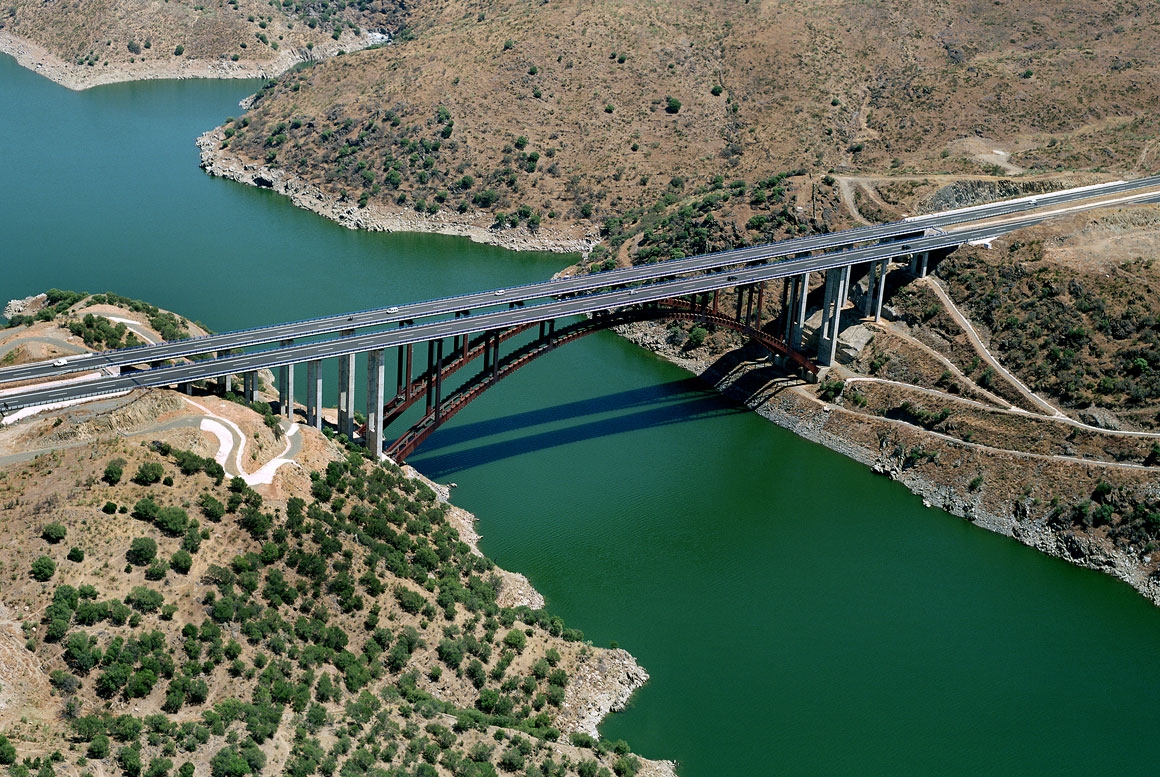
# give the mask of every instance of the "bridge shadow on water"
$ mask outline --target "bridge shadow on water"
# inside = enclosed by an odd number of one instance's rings
[[[655,386],[625,391],[481,421],[458,425],[438,431],[408,460],[430,477],[439,479],[470,468],[533,452],[618,434],[749,412],[745,406],[727,399],[698,379],[689,378]],[[528,430],[539,425],[575,421],[568,427],[520,435],[515,438],[474,445],[469,444],[490,436]],[[581,422],[583,417],[616,412],[614,416]],[[462,445],[468,447],[443,453],[437,452]]]

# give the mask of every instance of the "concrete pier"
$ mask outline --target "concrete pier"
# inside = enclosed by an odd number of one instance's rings
[[[321,412],[323,385],[320,360],[311,360],[306,362],[307,378],[307,403],[306,408],[307,424],[319,430],[322,428],[322,417]]]
[[[384,416],[383,412],[384,404],[385,374],[384,351],[380,349],[368,352],[367,417],[365,439],[367,448],[377,456],[381,456],[384,443]]]
[[[868,279],[867,293],[862,299],[861,309],[864,315],[874,317],[875,321],[879,321],[881,317],[881,309],[884,293],[885,279],[889,264],[889,260],[881,260],[870,263],[867,277]]]
[[[243,392],[244,398],[247,402],[252,403],[256,401],[257,397],[257,389],[258,377],[256,372],[251,371],[243,374]]]
[[[809,273],[805,273],[786,280],[789,285],[788,296],[789,304],[786,323],[785,341],[793,350],[801,350],[803,344],[804,326],[809,283]]]
[[[909,272],[917,278],[925,278],[928,270],[929,252],[922,252],[911,255],[909,265]]]
[[[818,363],[823,366],[831,366],[836,356],[841,310],[847,298],[850,273],[850,266],[845,266],[826,271],[825,295],[822,310],[822,317],[818,339]]]
[[[294,409],[294,364],[280,366],[278,379],[279,389],[279,402],[281,415],[293,421]],[[287,339],[280,342],[284,348],[293,344],[293,339]]]
[[[349,440],[353,435],[354,403],[355,387],[355,356],[351,354],[338,357],[339,366],[338,387],[338,434],[345,435]]]

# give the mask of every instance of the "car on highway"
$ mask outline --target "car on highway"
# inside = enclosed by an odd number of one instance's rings
[[[505,294],[506,293],[506,289],[499,289],[494,292],[495,297],[496,296],[501,296]]]
[[[399,311],[399,307],[397,306],[392,306],[387,309],[387,312],[393,314],[393,313],[397,313]]]
[[[59,367],[66,366],[67,362],[66,358],[61,358],[53,361],[53,366]]]

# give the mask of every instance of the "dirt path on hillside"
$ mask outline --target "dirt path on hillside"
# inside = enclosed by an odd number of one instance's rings
[[[1012,387],[1046,414],[1056,418],[1068,418],[1064,413],[1037,395],[1018,378],[1005,368],[990,352],[979,336],[967,317],[960,311],[942,286],[933,278],[929,276],[925,280],[927,285],[943,304],[947,311],[967,336],[978,355],[1003,377]]]

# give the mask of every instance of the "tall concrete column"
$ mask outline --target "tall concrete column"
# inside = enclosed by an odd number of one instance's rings
[[[307,424],[321,430],[322,424],[321,408],[322,398],[321,360],[311,360],[306,363],[307,375]]]
[[[889,259],[883,259],[880,263],[879,279],[873,304],[873,313],[875,322],[880,322],[884,296],[885,280],[890,261]]]
[[[821,324],[818,339],[818,361],[823,367],[833,364],[836,354],[841,311],[847,296],[850,272],[850,266],[841,267],[826,271],[826,282]]]
[[[255,371],[244,373],[243,378],[244,386],[243,390],[245,400],[251,403],[255,402],[257,397],[257,389],[258,377]]]
[[[383,412],[384,404],[384,388],[385,376],[384,353],[382,349],[368,352],[367,424],[365,438],[367,449],[377,456],[381,456],[384,442],[384,416]]]
[[[867,285],[866,294],[862,297],[860,306],[859,307],[862,313],[867,316],[872,315],[874,303],[877,293],[879,261],[873,261],[869,263],[867,274]]]
[[[801,350],[803,344],[804,324],[806,316],[809,281],[809,272],[791,278],[791,287],[789,297],[789,307],[787,319],[786,342],[793,350]]]
[[[339,356],[338,415],[338,429],[340,434],[345,435],[349,440],[353,435],[354,397],[355,391],[355,358],[354,354]]]
[[[281,415],[292,421],[294,416],[294,364],[280,366],[278,375],[279,393],[279,402]],[[286,347],[293,344],[293,339],[285,339],[280,342],[281,346]]]
[[[217,382],[220,394],[223,396],[232,391],[232,376],[227,374],[220,377]],[[229,356],[229,351],[220,351],[222,352],[217,352],[216,357],[220,359]]]
[[[912,275],[919,278],[924,278],[927,274],[929,256],[929,252],[923,252],[910,255],[909,270]]]

